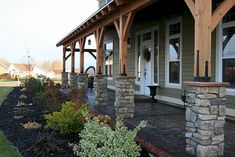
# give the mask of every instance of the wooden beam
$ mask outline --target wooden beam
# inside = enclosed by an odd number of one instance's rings
[[[92,17],[91,20],[92,23],[95,23],[96,22],[96,18],[94,17]]]
[[[104,27],[103,27],[99,29],[98,29],[94,32],[97,50],[97,57],[96,68],[97,74],[102,74],[103,72],[103,47],[104,31]]]
[[[84,52],[96,52],[96,49],[84,49]],[[74,52],[75,51],[76,52],[80,52],[80,49],[79,48],[75,48]],[[66,48],[66,51],[71,51],[71,49],[70,48]]]
[[[97,58],[93,53],[94,52],[88,51],[87,51],[90,55],[94,57],[94,59],[98,59]]]
[[[84,49],[85,45],[86,37],[82,37],[84,38],[79,38],[79,42],[80,52],[80,73],[84,73]]]
[[[118,7],[119,6],[129,3],[128,2],[128,0],[115,0],[115,1]]]
[[[59,46],[63,44],[64,46],[68,46],[71,42],[75,42],[78,41],[78,36],[81,37],[86,37],[92,34],[93,34],[94,31],[102,27],[105,27],[111,24],[118,19],[119,19],[119,17],[127,14],[131,12],[136,11],[140,9],[153,3],[153,0],[137,0],[133,1],[130,1],[132,2],[125,4],[127,5],[120,6],[119,9],[111,14],[107,15],[104,19],[98,22],[98,21],[94,24],[92,25],[88,28],[78,34],[75,37],[68,40],[62,43],[58,43],[57,46]],[[99,12],[95,15],[97,19],[97,20],[101,18],[102,17]]]
[[[104,16],[108,14],[109,12],[107,8],[105,8],[101,10],[101,14]]]
[[[114,21],[114,24],[116,28],[118,36],[119,36],[119,53],[120,75],[126,76],[127,62],[127,42],[128,34],[130,30],[134,17],[135,12],[131,12],[125,15],[121,16],[120,17],[118,20]]]
[[[109,5],[108,6],[108,11],[110,12],[114,11],[117,7],[117,6],[111,4]]]
[[[195,3],[195,45],[194,68],[194,77],[198,76],[197,75],[197,70],[199,67],[199,76],[200,78],[204,78],[205,77],[206,67],[206,62],[208,62],[208,76],[211,77],[211,25],[212,5],[212,0],[196,0]],[[197,51],[199,51],[199,65],[197,65]]]
[[[74,73],[75,71],[75,49],[76,43],[72,43],[70,46],[71,50],[71,73]]]
[[[71,52],[67,57],[66,55],[65,61],[71,56]]]
[[[63,72],[66,72],[66,48],[63,48]]]
[[[102,17],[101,11],[99,14],[98,12],[95,16],[97,20],[101,19]]]
[[[189,8],[195,20],[195,1],[193,0],[184,0],[187,5]]]
[[[218,24],[229,10],[235,5],[235,0],[224,0],[216,9],[213,13],[212,18],[212,22],[211,20],[212,26],[210,27],[212,27],[211,31],[213,31],[216,27]]]

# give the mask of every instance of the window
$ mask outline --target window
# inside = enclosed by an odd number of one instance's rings
[[[230,84],[230,88],[235,89],[235,7],[234,7],[226,14],[222,21],[221,34],[221,39],[220,46],[221,44],[220,54],[221,62],[220,62],[222,67],[220,67],[220,68],[222,72],[222,78],[219,79],[219,81],[225,82],[229,82]]]
[[[159,50],[158,45],[159,47],[158,40],[158,30],[155,30],[154,33],[154,80],[153,78],[154,82],[154,83],[158,84],[158,61],[159,63],[158,54],[159,51],[158,48]]]
[[[167,45],[166,51],[167,49],[166,56],[167,57],[166,60],[167,60],[166,65],[167,63],[166,70],[166,83],[169,85],[176,86],[174,87],[179,87],[181,83],[181,32],[182,34],[181,26],[181,22],[176,22],[174,23],[169,23],[167,26],[167,40],[166,47]]]
[[[140,66],[141,58],[141,35],[138,35],[137,44],[138,48],[137,53],[137,82],[140,82],[141,72],[141,64]]]
[[[113,77],[113,42],[107,42],[105,45],[105,55],[106,53],[105,58],[106,62],[105,63],[105,74],[109,77]]]

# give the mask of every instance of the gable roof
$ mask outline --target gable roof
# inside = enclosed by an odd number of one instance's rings
[[[0,59],[0,67],[1,65],[4,69],[8,69],[10,66],[11,65],[9,61],[2,59]]]
[[[13,66],[14,66],[16,71],[27,72],[25,71],[29,72],[27,71],[32,71],[34,67],[34,65],[32,64],[15,64],[14,62]]]

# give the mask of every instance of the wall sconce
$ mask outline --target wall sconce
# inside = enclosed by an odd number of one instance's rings
[[[91,45],[91,41],[92,40],[88,39],[88,45]]]

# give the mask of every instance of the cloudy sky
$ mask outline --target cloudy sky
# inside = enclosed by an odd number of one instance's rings
[[[56,43],[66,35],[73,29],[81,23],[98,9],[98,4],[97,0],[0,0],[0,58],[6,59],[15,62],[27,62],[27,52],[29,52],[30,56],[40,62],[44,60],[53,60],[62,58],[62,47],[56,48]],[[89,54],[85,59],[86,59],[88,65],[91,60]],[[76,61],[79,62],[79,59]]]

